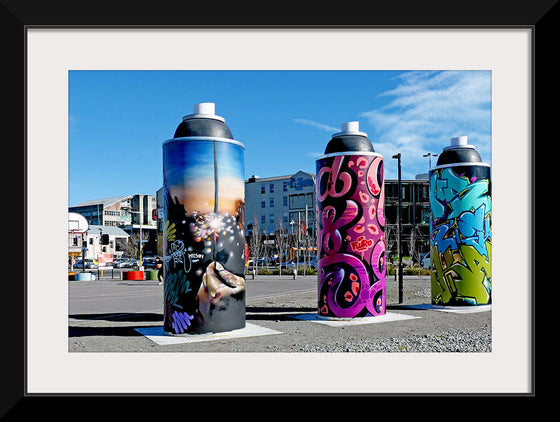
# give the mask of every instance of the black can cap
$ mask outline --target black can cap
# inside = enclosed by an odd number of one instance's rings
[[[200,103],[193,106],[193,114],[187,115],[183,117],[183,121],[179,124],[174,134],[174,138],[202,136],[207,137],[219,138],[234,139],[230,129],[226,124],[224,118],[215,114],[215,103]]]
[[[460,137],[452,138],[450,146],[444,148],[437,161],[437,166],[450,164],[463,163],[478,163],[482,162],[480,155],[473,145],[468,144],[466,135]]]
[[[367,138],[367,134],[359,131],[359,122],[355,121],[341,124],[341,132],[334,134],[325,149],[325,154],[353,151],[358,152],[375,152],[371,141]]]

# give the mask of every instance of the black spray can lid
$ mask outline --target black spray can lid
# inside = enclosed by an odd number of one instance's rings
[[[451,138],[451,145],[444,148],[438,159],[436,166],[445,166],[455,164],[464,163],[467,165],[471,164],[476,165],[484,165],[480,156],[474,145],[468,145],[467,135],[458,137]]]
[[[215,114],[215,103],[206,102],[197,104],[193,106],[193,114],[183,116],[183,121],[178,125],[173,138],[192,137],[207,137],[233,139],[231,131],[225,122],[224,118]]]
[[[374,153],[375,151],[371,142],[367,137],[366,133],[359,131],[359,123],[357,120],[341,124],[341,132],[333,134],[331,139],[327,145],[324,154],[332,154],[348,152],[354,152],[359,153],[363,152],[368,153]]]

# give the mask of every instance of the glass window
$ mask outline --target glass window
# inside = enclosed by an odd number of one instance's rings
[[[274,193],[274,185],[272,182],[269,186],[269,191],[270,193]]]
[[[284,196],[283,199],[283,206],[286,206],[284,207],[288,206],[288,196]]]
[[[261,224],[265,224],[266,222],[266,217],[267,216],[263,215],[261,217]]]
[[[283,192],[287,192],[288,190],[288,183],[287,181],[283,181]]]
[[[261,208],[265,208],[266,204],[266,202],[265,201],[261,201]]]
[[[263,185],[261,185],[261,194],[264,194],[265,192],[265,186]]]
[[[274,206],[274,198],[270,198],[270,208],[273,208]]]

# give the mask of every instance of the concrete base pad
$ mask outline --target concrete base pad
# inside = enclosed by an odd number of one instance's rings
[[[422,318],[403,314],[391,313],[387,313],[383,315],[371,317],[347,318],[337,318],[321,316],[315,313],[309,314],[293,315],[290,317],[302,320],[314,322],[334,327],[379,323],[411,319]]]
[[[447,306],[428,304],[422,304],[418,305],[406,305],[402,307],[413,309],[418,309],[433,310],[445,312],[458,313],[468,313],[485,312],[491,310],[492,305],[464,306]]]
[[[209,341],[233,339],[247,337],[251,337],[276,334],[282,334],[281,332],[252,324],[246,323],[246,326],[243,328],[226,332],[215,333],[193,334],[170,335],[163,332],[163,326],[135,328],[135,330],[149,339],[160,345],[178,344]]]

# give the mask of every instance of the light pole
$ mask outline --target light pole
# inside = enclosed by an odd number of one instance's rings
[[[399,303],[403,303],[403,285],[402,262],[401,237],[402,237],[402,192],[401,169],[401,154],[399,153],[391,157],[398,160],[398,225],[398,239],[397,243],[398,251],[398,273],[399,281],[398,279],[399,287]]]
[[[426,153],[428,154],[424,154],[423,157],[428,157],[429,159],[429,169],[431,169],[431,158],[432,156],[437,158],[438,154]]]

